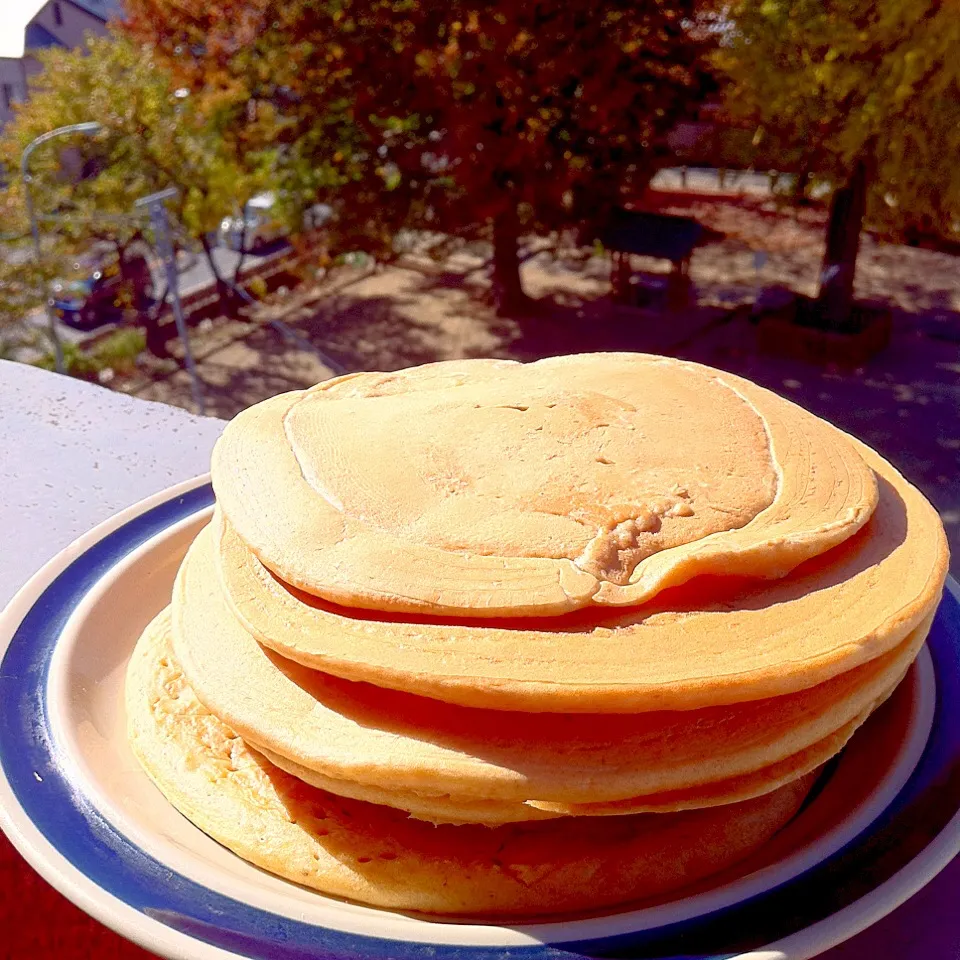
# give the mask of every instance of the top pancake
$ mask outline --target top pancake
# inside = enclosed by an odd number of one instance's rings
[[[444,620],[345,609],[284,585],[255,558],[227,524],[222,524],[218,553],[224,593],[241,623],[261,642],[288,658],[335,675],[464,705],[538,712],[622,713],[686,709],[772,697],[811,687],[893,650],[936,607],[946,575],[949,551],[937,511],[889,463],[859,443],[861,454],[880,479],[879,503],[870,521],[857,535],[773,583],[721,577],[702,577],[664,593],[642,608],[583,610],[563,618],[482,620],[455,618]]]
[[[506,361],[473,360],[432,364],[392,374],[355,374],[265,401],[240,414],[225,431],[213,454],[213,482],[221,508],[237,533],[267,568],[298,589],[341,605],[398,612],[477,617],[554,616],[592,605],[636,605],[697,575],[719,573],[775,578],[853,535],[869,519],[878,499],[874,476],[843,433],[749,382],[696,364],[637,354],[595,354],[545,360],[527,365]]]

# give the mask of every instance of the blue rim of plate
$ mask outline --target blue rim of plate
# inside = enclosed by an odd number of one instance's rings
[[[957,825],[960,806],[960,598],[947,589],[927,640],[937,679],[933,727],[920,761],[901,791],[873,823],[834,855],[779,886],[704,916],[652,929],[597,938],[516,945],[463,945],[414,942],[338,931],[280,916],[220,894],[176,873],[139,848],[105,819],[61,771],[53,750],[46,699],[47,678],[53,651],[68,619],[81,600],[111,568],[147,540],[214,503],[211,485],[207,482],[164,499],[151,498],[127,520],[93,541],[50,580],[19,622],[0,661],[0,770],[22,815],[63,860],[118,903],[193,940],[250,960],[355,960],[557,960],[579,956],[724,960],[781,941],[822,923],[876,893]],[[73,894],[29,849],[21,837],[20,851],[64,893]],[[130,929],[112,921],[107,909],[92,910],[90,897],[72,897],[90,912],[130,937]],[[937,850],[937,866],[919,879],[923,883],[960,848],[960,838],[950,836],[950,851]],[[0,819],[16,844],[17,832],[0,810]],[[892,898],[873,919],[897,905]]]

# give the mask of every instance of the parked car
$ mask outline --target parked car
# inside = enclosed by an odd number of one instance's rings
[[[149,263],[143,254],[128,256],[123,272],[117,254],[101,253],[89,254],[77,261],[69,275],[55,281],[52,286],[53,307],[65,324],[78,329],[87,330],[123,319],[125,312],[131,309],[142,310],[152,303],[154,292],[153,277]]]
[[[289,231],[287,224],[276,215],[277,197],[276,192],[270,191],[255,196],[246,203],[243,216],[239,214],[223,217],[219,231],[219,241],[221,245],[236,251],[244,249],[248,252],[257,254],[287,238]],[[303,225],[305,230],[317,229],[329,219],[333,211],[327,204],[315,204],[304,213]]]
[[[245,206],[243,214],[224,217],[220,226],[221,245],[236,251],[244,250],[257,253],[267,246],[285,238],[288,232],[286,225],[275,215],[276,197],[274,193],[270,192],[254,196]]]

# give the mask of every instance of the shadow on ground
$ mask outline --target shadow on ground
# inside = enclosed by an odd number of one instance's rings
[[[527,285],[535,298],[531,310],[499,316],[491,303],[485,285],[468,274],[448,270],[426,273],[411,269],[394,268],[362,280],[337,295],[300,310],[295,319],[296,328],[346,370],[395,369],[439,359],[492,356],[525,361],[564,353],[615,350],[668,352],[724,317],[724,310],[697,306],[670,313],[618,306],[608,298],[606,279],[568,271],[555,283],[546,272]]]
[[[329,378],[334,372],[318,357],[286,339],[273,328],[253,324],[234,324],[233,336],[221,336],[214,344],[205,344],[198,337],[194,343],[194,351],[201,380],[207,415],[229,419],[244,408],[271,396],[294,389],[302,389]],[[141,398],[175,403],[194,412],[190,379],[178,360],[152,362],[149,377],[131,389]],[[180,357],[181,351],[175,347],[176,354]]]

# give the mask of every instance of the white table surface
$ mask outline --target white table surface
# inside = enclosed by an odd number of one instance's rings
[[[5,604],[17,589],[36,569],[79,535],[118,510],[168,486],[207,471],[211,449],[224,426],[223,421],[192,416],[179,409],[131,398],[96,386],[0,360],[0,574],[0,604]],[[833,960],[960,960],[960,858],[920,893],[875,926],[823,956]]]

